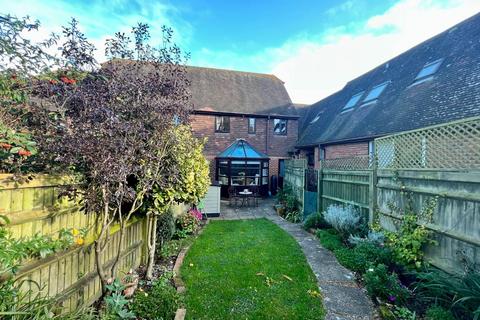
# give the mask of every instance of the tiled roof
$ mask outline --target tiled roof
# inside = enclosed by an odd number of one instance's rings
[[[191,82],[192,101],[196,110],[270,115],[297,115],[297,111],[295,107],[292,103],[282,81],[273,75],[219,69],[188,66],[187,68],[188,76]]]
[[[343,89],[312,105],[308,109],[299,136],[298,147],[371,138],[374,137],[480,115],[480,13],[446,31],[422,43],[348,83]],[[441,66],[433,76],[425,80],[414,83],[416,77],[425,64],[443,58]],[[390,82],[375,102],[362,106],[362,101],[371,89],[386,81]],[[362,91],[366,92],[352,110],[342,112],[343,107],[352,96]],[[311,122],[319,114],[318,121]]]

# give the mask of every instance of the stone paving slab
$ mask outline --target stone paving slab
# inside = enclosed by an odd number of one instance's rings
[[[267,218],[289,233],[299,244],[306,257],[309,264],[317,279],[327,313],[325,319],[328,320],[366,320],[375,319],[373,304],[366,294],[365,290],[359,287],[352,272],[340,265],[332,253],[321,246],[317,238],[303,229],[300,224],[293,224],[283,219],[276,214],[273,208],[274,203],[272,199],[266,199],[261,201],[257,207],[248,207],[238,208],[229,206],[227,202],[222,201],[220,217],[215,219],[231,220],[238,219],[244,219]]]
[[[371,301],[367,296],[365,291],[359,287],[354,278],[353,273],[339,264],[331,252],[321,246],[318,241],[313,235],[302,229],[300,224],[293,224],[277,216],[267,217],[295,238],[301,247],[313,272],[316,276],[324,301],[324,303],[327,313],[326,319],[339,320],[374,319],[374,309]]]

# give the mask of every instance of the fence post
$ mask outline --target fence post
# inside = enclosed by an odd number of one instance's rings
[[[322,204],[322,200],[323,188],[322,183],[323,175],[323,171],[322,167],[320,167],[317,172],[317,208],[318,212],[322,212],[323,211]]]
[[[369,225],[373,225],[374,219],[375,210],[377,206],[377,186],[376,188],[377,182],[377,159],[375,155],[373,158],[371,169],[369,185]]]
[[[303,216],[305,216],[305,184],[306,180],[305,178],[306,174],[306,170],[305,165],[302,169],[303,172],[302,177],[301,198],[302,196],[302,206]]]

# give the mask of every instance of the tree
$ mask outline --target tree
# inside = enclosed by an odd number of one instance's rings
[[[158,216],[167,213],[172,203],[187,203],[196,205],[206,193],[210,184],[209,168],[209,164],[203,153],[205,141],[194,137],[190,127],[186,125],[179,125],[174,128],[170,137],[170,145],[168,149],[169,153],[168,157],[170,162],[177,170],[175,175],[166,172],[167,178],[167,183],[162,186],[158,185],[154,185],[154,190],[152,200],[153,204],[148,211],[148,231],[147,235],[149,256],[147,268],[147,279],[152,277],[155,255],[157,239],[157,224]]]
[[[40,23],[27,17],[21,19],[8,15],[4,16],[0,15],[0,149],[0,171],[5,172],[18,173],[25,170],[27,166],[35,165],[31,158],[37,151],[36,144],[29,133],[25,120],[28,113],[27,103],[29,95],[32,89],[32,77],[40,74],[56,63],[57,59],[48,52],[57,41],[59,37],[53,34],[44,41],[34,42],[28,37],[39,28]]]
[[[35,97],[31,121],[40,148],[42,161],[50,168],[63,171],[73,169],[82,173],[83,180],[79,189],[74,191],[80,194],[85,212],[94,214],[98,225],[95,243],[95,253],[97,270],[105,292],[105,284],[116,275],[127,223],[142,205],[144,200],[152,191],[154,185],[161,188],[168,184],[168,175],[175,175],[178,169],[170,165],[168,154],[170,134],[174,126],[173,118],[177,117],[183,122],[187,121],[190,109],[188,86],[182,53],[178,47],[171,43],[171,29],[164,28],[162,48],[156,50],[146,42],[150,37],[147,25],[131,29],[136,44],[131,50],[126,36],[107,40],[111,60],[97,69],[94,62],[92,46],[78,29],[78,23],[74,20],[64,30],[67,41],[61,49],[64,59],[62,68],[51,73],[50,80],[38,79],[36,89],[33,93]],[[104,253],[110,241],[110,227],[115,223],[119,224],[119,241],[113,263],[109,268],[105,268]],[[140,60],[124,60],[115,58],[130,56],[130,49]]]

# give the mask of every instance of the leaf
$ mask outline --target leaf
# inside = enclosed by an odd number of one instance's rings
[[[20,147],[14,147],[10,149],[10,153],[15,154],[19,152],[22,148]]]
[[[284,274],[282,276],[288,280],[291,281],[293,281],[293,279],[288,276]]]

